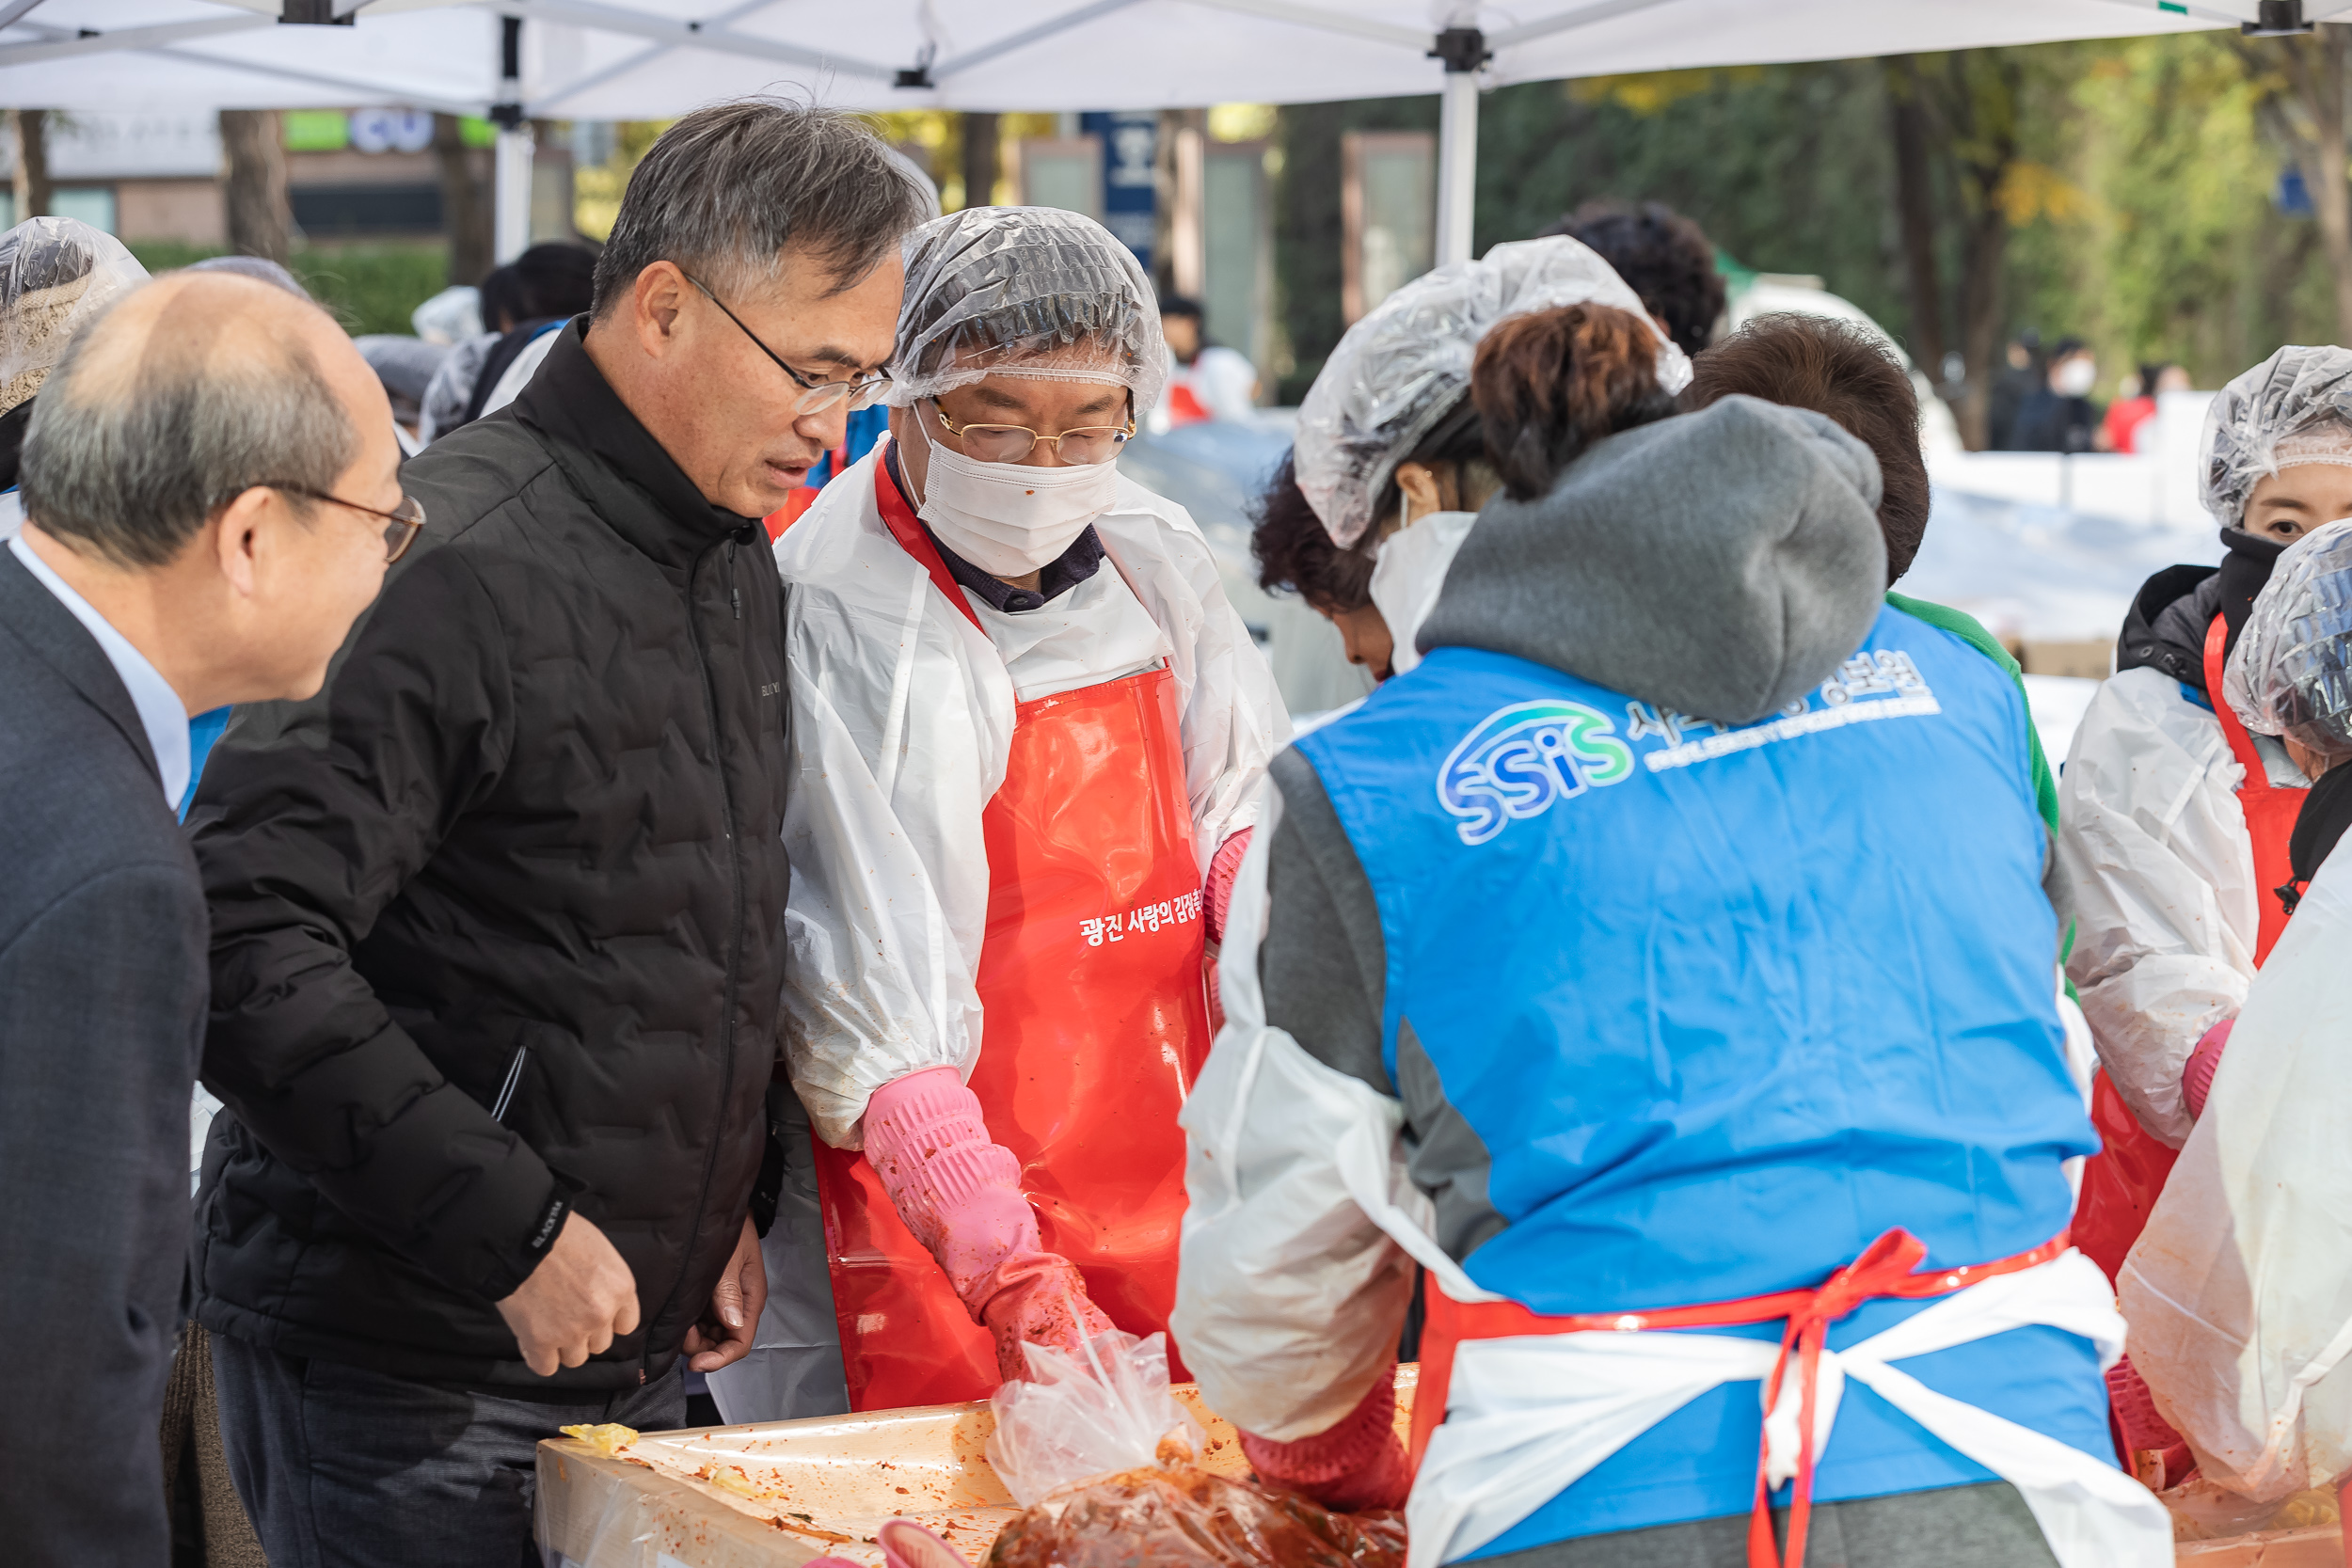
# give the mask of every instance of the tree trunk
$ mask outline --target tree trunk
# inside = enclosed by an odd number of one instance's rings
[[[222,110],[217,117],[227,166],[224,193],[227,240],[232,252],[284,263],[290,253],[290,217],[281,114],[274,110]]]
[[[436,113],[433,147],[438,164],[444,229],[449,243],[447,280],[451,286],[479,286],[495,262],[494,215],[482,182],[477,177],[472,150],[465,145],[458,118]]]
[[[1890,110],[1898,214],[1909,291],[1912,350],[1915,361],[1933,384],[1943,384],[1946,342],[1943,325],[1943,296],[1936,250],[1928,117],[1915,62],[1909,55],[1883,61],[1885,89]]]
[[[47,110],[12,110],[11,115],[18,147],[13,187],[15,221],[22,222],[32,216],[50,215],[55,195],[47,166],[45,140]]]
[[[2348,31],[2344,24],[2320,24],[2312,44],[2290,40],[2284,55],[2288,76],[2309,118],[2311,136],[2297,139],[2297,163],[2306,183],[2331,275],[2338,319],[2337,342],[2352,342],[2352,185],[2347,185],[2344,88]]]
[[[999,140],[999,118],[996,114],[967,113],[962,116],[962,170],[964,184],[964,206],[968,208],[991,205],[1000,171]]]
[[[2018,101],[2023,89],[2022,71],[2013,56],[1998,50],[1959,51],[1949,56],[1951,143],[1957,150],[1957,174],[1965,223],[1958,321],[1965,389],[1959,411],[1962,438],[1970,451],[1982,451],[1988,445],[1990,390],[2002,360],[2002,277],[2010,224],[2002,200],[2003,189],[2017,158]]]
[[[1992,381],[2004,362],[2000,278],[2010,230],[2005,216],[1996,206],[1989,206],[1973,216],[1966,236],[1960,306],[1960,325],[1965,391],[1958,413],[1963,444],[1969,451],[1984,451],[1989,444],[1989,407]]]

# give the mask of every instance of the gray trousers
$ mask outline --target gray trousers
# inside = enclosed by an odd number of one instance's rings
[[[1992,1482],[1813,1506],[1804,1568],[2056,1568],[2056,1560],[2021,1495],[2007,1482]],[[1743,1514],[1574,1539],[1484,1560],[1477,1568],[1746,1568],[1750,1515]],[[1785,1551],[1787,1511],[1775,1510],[1775,1533]]]
[[[283,1355],[217,1333],[212,1344],[222,1433],[231,1477],[273,1568],[536,1568],[541,1560],[532,1540],[536,1443],[569,1424],[616,1422],[642,1430],[672,1430],[684,1423],[685,1397],[677,1365],[654,1384],[599,1398],[549,1402],[441,1387],[332,1362]]]

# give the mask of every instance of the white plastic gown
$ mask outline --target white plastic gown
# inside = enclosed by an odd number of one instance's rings
[[[2352,1163],[2344,1159],[2347,1090],[2352,1090],[2352,974],[2342,957],[2352,927],[2352,858],[2339,850],[2322,865],[2248,997],[2197,1124],[2117,1282],[2130,1325],[2132,1355],[2163,1415],[2186,1438],[2205,1478],[2255,1501],[2276,1502],[2306,1487],[2329,1484],[2352,1464],[2352,1274],[2343,1263],[2352,1245]]]
[[[991,886],[980,817],[1004,778],[1017,702],[1125,675],[1167,657],[1177,689],[1186,783],[1202,869],[1228,837],[1255,822],[1263,768],[1291,731],[1269,669],[1224,595],[1208,545],[1184,509],[1121,478],[1115,505],[1094,524],[1108,553],[1095,576],[1041,610],[1009,616],[974,602],[992,635],[985,638],[886,530],[874,495],[882,448],[834,482],[775,547],[787,592],[792,753],[798,776],[783,830],[795,872],[787,911],[787,1063],[818,1133],[837,1148],[861,1147],[859,1121],[873,1091],[914,1070],[950,1065],[967,1075],[984,1043],[977,980]]]
[[[2248,831],[2234,792],[2244,777],[2217,719],[2159,670],[2138,667],[2105,681],[2085,714],[2061,775],[2058,853],[2074,903],[2075,936],[2067,965],[2103,1064],[2125,1103],[2143,1126],[2169,1147],[2180,1148],[2192,1125],[2180,1081],[2188,1056],[2208,1027],[2239,1012],[2253,976],[2260,897]],[[2277,739],[2256,736],[2271,784],[2300,788],[2307,783]]]

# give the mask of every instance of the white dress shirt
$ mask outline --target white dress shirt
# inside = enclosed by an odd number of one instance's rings
[[[155,756],[160,782],[167,806],[176,813],[189,784],[191,763],[188,715],[177,693],[135,647],[56,574],[18,536],[8,540],[8,547],[95,639],[130,695]]]

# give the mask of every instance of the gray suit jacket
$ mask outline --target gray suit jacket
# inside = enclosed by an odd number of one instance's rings
[[[0,1557],[24,1564],[165,1565],[170,1557],[158,1436],[163,1393],[179,1328],[190,1220],[189,1102],[202,1041],[208,991],[208,923],[196,864],[157,779],[155,761],[130,696],[96,641],[9,551],[0,547],[0,1338],[14,1369],[0,1447]]]

